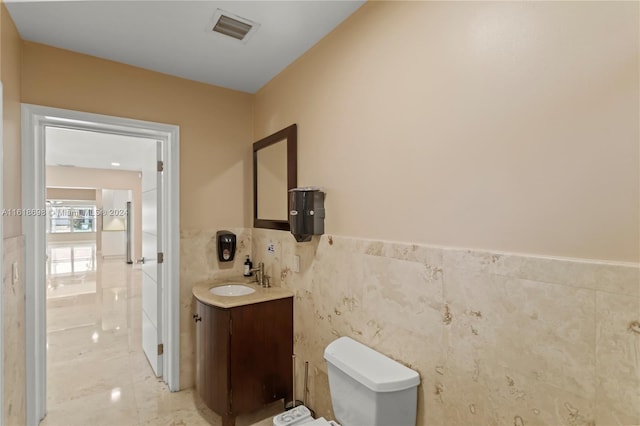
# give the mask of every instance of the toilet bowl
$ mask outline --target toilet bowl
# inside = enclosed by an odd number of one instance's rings
[[[343,426],[415,426],[417,406],[417,390],[420,380],[417,372],[358,342],[347,337],[341,337],[328,345],[324,352],[327,368],[332,405],[337,421]],[[300,406],[274,417],[273,426],[295,426],[299,425],[312,426],[340,426],[336,422],[322,418],[313,419],[307,407]]]

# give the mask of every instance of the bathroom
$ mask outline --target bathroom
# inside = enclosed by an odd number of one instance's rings
[[[318,414],[333,419],[323,349],[336,337],[349,336],[420,372],[417,425],[479,424],[637,424],[640,419],[639,311],[638,236],[638,120],[638,81],[638,25],[602,4],[386,3],[365,6],[348,21],[256,94],[254,132],[256,141],[294,122],[298,125],[298,186],[319,185],[326,191],[326,234],[300,244],[285,231],[238,228],[240,260],[250,252],[254,263],[261,261],[274,280],[295,293],[294,335],[298,389],[302,389],[303,361],[310,362],[310,404]],[[185,260],[185,274],[192,283],[216,273],[211,232],[182,233],[182,253],[199,253]],[[419,33],[373,31],[385,19]],[[619,37],[629,29],[626,46],[604,34],[615,19]],[[294,256],[299,256],[299,272],[294,272]]]
[[[419,372],[417,425],[514,424],[625,425],[640,424],[640,390],[639,157],[639,46],[638,3],[368,2],[316,45],[254,94],[181,82],[119,64],[31,42],[20,42],[20,78],[2,70],[5,95],[24,102],[181,125],[181,389],[195,386],[192,286],[203,280],[242,274],[244,256],[263,263],[274,284],[294,291],[294,345],[298,374],[309,361],[309,404],[318,415],[333,419],[323,349],[334,339],[347,335]],[[289,232],[252,227],[251,143],[294,123],[298,126],[298,186],[321,186],[326,192],[325,234],[298,244]],[[236,260],[231,267],[216,262],[215,235],[224,228],[238,235]],[[19,356],[4,363],[16,362],[17,382],[24,371]],[[174,96],[175,106],[159,108],[163,96]],[[157,91],[144,80],[170,85],[171,90]],[[20,229],[5,225],[5,238],[20,235]],[[7,294],[6,306],[21,295],[19,288]],[[14,80],[19,94],[6,93]],[[3,49],[3,69],[11,52]],[[5,137],[5,150],[14,139]],[[136,96],[124,92],[135,86]]]

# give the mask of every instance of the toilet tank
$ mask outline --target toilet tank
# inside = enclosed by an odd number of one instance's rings
[[[416,426],[417,390],[420,380],[418,373],[374,350],[347,337],[341,337],[328,345],[323,355],[327,362],[328,374],[332,404],[336,420],[344,426]]]

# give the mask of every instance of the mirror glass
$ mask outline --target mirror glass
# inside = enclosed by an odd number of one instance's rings
[[[257,214],[259,218],[282,220],[288,220],[287,203],[287,180],[286,141],[284,139],[264,148],[257,152],[258,210]]]
[[[254,196],[254,227],[283,230],[289,230],[288,213],[288,190],[295,187],[297,183],[297,128],[295,124],[254,143],[253,148]]]

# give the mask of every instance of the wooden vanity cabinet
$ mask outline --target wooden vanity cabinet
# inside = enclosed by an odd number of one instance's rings
[[[222,417],[223,426],[233,426],[237,415],[254,411],[269,403],[284,398],[285,403],[292,399],[293,312],[293,297],[286,298],[230,308],[220,308],[206,304],[196,299],[196,314],[193,318],[196,322],[196,387],[201,397],[207,406]]]

